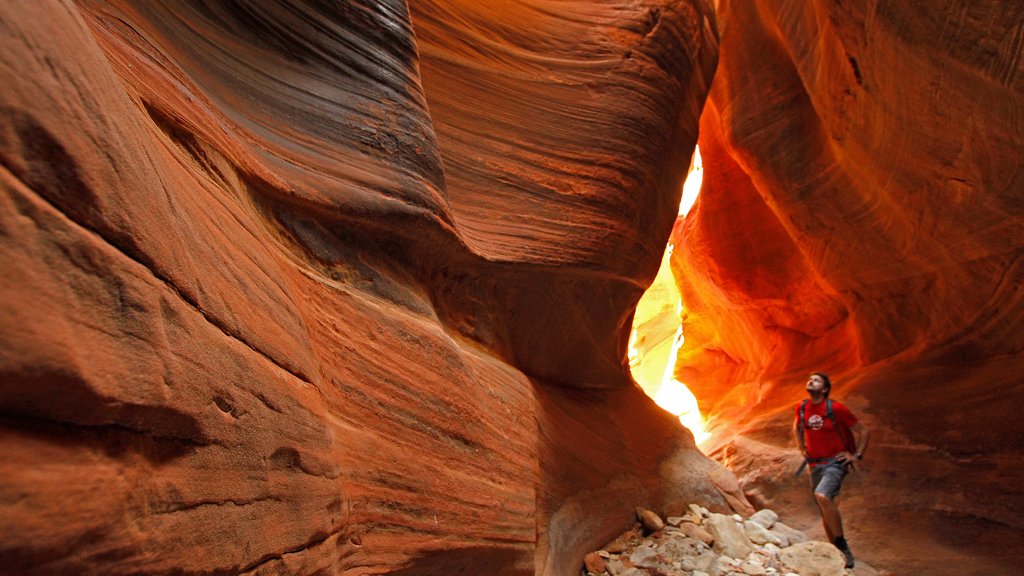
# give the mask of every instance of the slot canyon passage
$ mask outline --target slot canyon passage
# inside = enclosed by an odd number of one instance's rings
[[[416,0],[316,1],[50,0],[0,3],[0,183],[0,449],[0,574],[578,574],[584,557],[630,526],[636,505],[673,516],[692,502],[725,512],[729,503],[714,482],[728,466],[755,507],[772,507],[796,528],[822,531],[788,430],[809,370],[830,371],[835,391],[873,431],[866,461],[845,485],[842,508],[857,559],[893,575],[1018,574],[1024,558],[1024,288],[1023,5],[1019,2],[831,0]],[[655,276],[667,242],[684,309],[675,376],[695,393],[712,435],[701,454],[690,433],[633,383],[626,354],[634,307]],[[699,134],[704,186],[689,215],[677,219],[681,187]]]

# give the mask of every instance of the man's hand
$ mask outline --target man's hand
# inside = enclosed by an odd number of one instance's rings
[[[858,461],[857,457],[853,454],[847,451],[842,451],[835,456],[836,461],[844,465],[848,465],[852,466]]]
[[[843,464],[850,464],[856,462],[856,457],[848,451],[842,451],[835,456],[836,460]]]

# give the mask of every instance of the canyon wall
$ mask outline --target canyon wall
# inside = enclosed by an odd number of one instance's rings
[[[632,308],[658,268],[717,58],[717,33],[711,6],[703,0],[602,3],[433,1],[151,2],[82,0],[0,3],[0,160],[0,303],[0,553],[5,573],[62,574],[569,574],[585,554],[630,525],[636,504],[673,514],[692,501],[725,507],[706,474],[721,467],[699,455],[689,434],[634,387],[624,360]]]
[[[834,375],[834,397],[850,404],[875,433],[867,460],[845,491],[847,526],[857,555],[900,574],[1012,574],[1024,558],[1024,493],[1013,479],[1024,473],[1024,421],[1015,414],[1024,401],[1024,148],[1021,114],[1024,97],[1024,65],[1021,61],[1024,8],[1013,2],[847,2],[790,0],[724,1],[717,3],[721,37],[720,62],[700,128],[705,184],[693,211],[674,230],[673,265],[683,293],[685,343],[676,368],[718,426],[717,455],[729,461],[761,504],[805,510],[807,527],[817,523],[803,479],[792,479],[797,462],[788,430],[808,372],[821,369]]]
[[[0,303],[0,550],[8,573],[568,574],[584,555],[629,525],[635,504],[672,514],[691,501],[725,508],[707,473],[721,468],[696,452],[691,436],[633,386],[624,359],[633,306],[656,272],[699,126],[706,185],[691,214],[674,225],[672,261],[686,308],[677,377],[689,385],[716,427],[715,454],[736,469],[754,501],[800,516],[804,530],[817,522],[787,431],[807,370],[832,372],[836,397],[850,405],[875,432],[867,460],[843,490],[847,527],[857,556],[895,574],[1011,574],[1024,559],[1023,457],[1024,223],[1021,47],[1024,10],[1012,2],[861,2],[813,0],[585,2],[522,1],[152,2],[82,0],[0,4],[0,160]]]

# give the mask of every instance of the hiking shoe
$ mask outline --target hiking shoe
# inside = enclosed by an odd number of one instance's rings
[[[846,561],[845,566],[848,570],[854,568],[855,560],[852,552],[849,547],[839,549],[844,554]]]

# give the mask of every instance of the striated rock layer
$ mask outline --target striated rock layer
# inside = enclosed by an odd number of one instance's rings
[[[623,529],[637,502],[671,515],[690,501],[725,507],[706,474],[717,466],[695,451],[691,437],[633,386],[624,359],[632,307],[658,267],[717,56],[717,37],[709,3],[702,0],[605,3],[429,1],[321,2],[84,1],[0,3],[0,161],[0,303],[0,549],[5,571],[52,574],[224,573],[353,574],[565,574],[576,569],[584,554]]]
[[[867,463],[846,492],[847,527],[857,555],[902,574],[1016,573],[1024,546],[1024,492],[1016,480],[1024,471],[1024,421],[1016,413],[1024,400],[1024,153],[1024,65],[1020,62],[1024,9],[1017,2],[845,2],[790,0],[722,1],[718,3],[721,61],[700,126],[705,186],[692,213],[675,229],[673,263],[683,291],[685,344],[676,369],[720,427],[745,429],[745,437],[729,442],[720,434],[722,450],[758,498],[778,509],[803,505],[809,527],[817,522],[803,482],[791,478],[796,465],[788,429],[807,371],[824,370],[834,374],[835,396],[849,403],[876,433]]]

